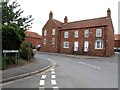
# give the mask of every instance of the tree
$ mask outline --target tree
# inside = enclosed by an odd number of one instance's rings
[[[14,23],[7,25],[3,25],[2,28],[2,45],[3,43],[2,47],[3,51],[5,49],[9,50],[14,49],[19,49],[21,44],[24,39],[25,35],[23,31],[21,31],[18,25]]]
[[[10,5],[9,2],[2,2],[2,24],[6,24],[15,23],[23,30],[28,30],[31,26],[32,25],[31,21],[35,20],[34,19],[33,20],[32,15],[28,15],[27,17],[21,17],[21,15],[24,11],[22,9],[18,8],[20,9],[17,8],[21,6],[16,2],[18,1],[13,1],[12,5],[11,3]]]
[[[31,22],[33,21],[32,15],[30,15],[26,17],[22,17],[21,15],[24,11],[20,9],[16,9],[21,6],[15,1],[14,0],[12,4],[9,4],[9,2],[1,2],[2,4],[2,25],[0,25],[0,29],[2,26],[2,49],[8,49],[6,50],[15,49],[19,49],[21,44],[23,41],[25,37],[25,33],[24,32],[30,28],[32,24]]]

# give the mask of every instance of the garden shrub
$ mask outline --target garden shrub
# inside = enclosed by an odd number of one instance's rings
[[[29,53],[29,59],[34,56],[34,54],[32,48],[28,48],[27,46],[29,46],[24,42],[22,46],[21,45],[20,53],[20,57],[26,60],[28,60],[28,51]]]

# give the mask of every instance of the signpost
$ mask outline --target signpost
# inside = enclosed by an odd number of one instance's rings
[[[16,63],[18,63],[19,55],[19,50],[3,50],[4,56],[5,58],[6,56],[6,54],[9,53],[15,53],[15,57]]]

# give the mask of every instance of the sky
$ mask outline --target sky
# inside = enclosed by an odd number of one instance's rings
[[[118,32],[118,4],[119,0],[17,0],[17,2],[22,6],[20,6],[24,12],[22,15],[23,16],[32,15],[32,16],[34,19],[32,27],[29,31],[37,32],[38,34],[42,35],[42,29],[45,24],[49,18],[49,12],[52,11],[53,13],[53,18],[62,22],[64,21],[64,17],[67,16],[68,18],[68,22],[71,22],[76,21],[89,19],[103,17],[107,16],[107,9],[110,8],[111,10],[111,15],[114,28],[116,35]],[[15,1],[13,0],[12,0],[10,1]]]

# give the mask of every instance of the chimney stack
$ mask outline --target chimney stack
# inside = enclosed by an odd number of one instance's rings
[[[49,20],[52,19],[53,19],[53,15],[52,11],[50,11],[49,16]]]
[[[111,18],[111,12],[110,8],[108,8],[107,13],[107,17],[110,18]]]
[[[67,16],[65,16],[64,21],[64,23],[68,23],[68,19]]]

